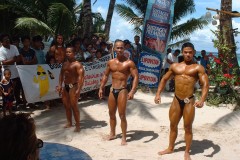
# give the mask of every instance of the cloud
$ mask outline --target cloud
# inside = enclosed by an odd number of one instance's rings
[[[128,40],[133,41],[134,37],[134,34],[132,30],[133,30],[133,26],[124,19],[121,17],[115,12],[114,12],[111,25],[110,35],[110,39],[111,41],[115,41],[116,39],[120,39],[124,40],[125,39],[130,39]]]

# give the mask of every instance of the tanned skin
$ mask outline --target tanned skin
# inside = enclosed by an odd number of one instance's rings
[[[190,42],[188,46],[187,44],[185,48],[183,44],[182,52],[184,59],[184,61],[180,63],[175,63],[170,66],[169,70],[163,77],[159,84],[157,92],[155,98],[155,103],[157,104],[161,103],[161,98],[160,93],[163,91],[167,81],[174,75],[175,81],[175,94],[178,98],[182,100],[191,96],[194,94],[194,87],[195,83],[199,80],[202,85],[202,92],[200,100],[195,102],[194,98],[191,98],[189,103],[185,104],[184,108],[181,108],[179,103],[175,96],[170,107],[169,113],[170,127],[169,145],[167,149],[159,152],[158,154],[162,155],[172,153],[174,150],[174,144],[177,137],[178,131],[178,124],[181,118],[183,117],[185,133],[185,137],[186,147],[184,156],[184,160],[191,160],[189,151],[192,141],[193,134],[192,133],[192,125],[194,120],[195,112],[195,107],[202,108],[205,100],[207,96],[209,87],[209,82],[208,77],[204,69],[201,65],[197,64],[193,61],[193,57],[195,53],[194,47]]]
[[[63,45],[63,37],[62,35],[58,35],[56,38],[56,40],[57,44],[52,46],[49,51],[50,53],[50,54],[54,56],[56,62],[59,63],[63,63],[65,61],[66,55],[66,49]]]
[[[72,112],[73,110],[73,115],[76,123],[76,127],[74,131],[75,132],[79,132],[80,130],[80,113],[78,107],[78,101],[80,94],[80,92],[84,82],[84,69],[82,65],[82,64],[75,60],[75,52],[74,48],[70,48],[72,47],[66,49],[66,55],[67,61],[63,63],[59,78],[59,84],[57,88],[57,90],[61,95],[62,93],[62,100],[66,111],[67,123],[64,128],[68,128],[72,126]],[[62,83],[67,84],[73,84],[73,87],[69,89],[68,93],[66,89],[64,86],[62,88]]]
[[[118,110],[120,119],[121,119],[122,138],[121,145],[125,145],[127,144],[126,139],[127,123],[126,116],[126,108],[127,100],[133,99],[138,83],[138,72],[134,62],[128,59],[124,56],[124,42],[122,41],[116,41],[114,46],[114,50],[115,50],[117,54],[117,58],[111,59],[113,60],[108,61],[107,66],[107,67],[102,78],[101,85],[99,91],[99,98],[102,99],[103,95],[103,89],[107,81],[110,74],[111,72],[112,76],[112,88],[117,89],[126,88],[127,86],[127,81],[130,74],[132,75],[133,79],[132,87],[130,92],[126,89],[121,90],[119,93],[117,100],[115,100],[115,98],[111,90],[108,100],[108,104],[110,120],[110,134],[107,138],[107,140],[112,140],[116,138],[115,128],[117,123],[116,118],[116,112],[118,108]]]

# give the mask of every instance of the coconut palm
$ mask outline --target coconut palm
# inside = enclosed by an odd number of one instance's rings
[[[108,11],[106,21],[104,30],[105,34],[105,35],[107,38],[108,39],[109,39],[109,35],[110,31],[112,18],[115,4],[116,2],[116,0],[110,0]]]
[[[76,21],[74,12],[75,0],[61,0],[55,1],[57,0],[4,0],[0,5],[0,9],[4,7],[8,9],[8,12],[11,11],[10,13],[16,16],[13,20],[15,20],[16,25],[13,27],[23,30],[27,29],[35,34],[38,33],[44,33],[53,34],[60,33],[66,36],[68,35],[70,31],[74,28],[74,22]]]
[[[183,17],[193,13],[195,10],[195,5],[193,0],[176,0],[174,4],[174,12],[173,23],[172,32],[170,38],[172,40],[182,39],[182,37],[185,37],[185,39],[188,39],[188,35],[190,35],[195,30],[203,28],[203,26],[208,24],[208,21],[203,17],[197,18],[199,19],[192,18],[180,24],[179,23]],[[116,5],[116,9],[117,13],[131,24],[134,25],[134,32],[137,34],[141,34],[142,32],[143,18],[144,20],[147,5],[147,1],[143,0],[121,0],[125,2],[124,4],[118,4]],[[183,42],[183,40],[180,41]]]
[[[83,10],[81,18],[82,18],[82,24],[83,36],[86,37],[90,37],[92,33],[93,29],[92,15],[91,6],[91,0],[83,0]]]

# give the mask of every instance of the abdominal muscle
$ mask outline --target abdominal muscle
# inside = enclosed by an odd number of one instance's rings
[[[118,73],[112,73],[112,87],[116,89],[126,88],[127,87],[127,83],[128,75],[127,76],[124,74],[120,72],[116,72]]]
[[[181,99],[182,99],[192,96],[194,92],[194,88],[196,81],[197,80],[193,77],[186,75],[176,75],[175,78],[175,94]]]

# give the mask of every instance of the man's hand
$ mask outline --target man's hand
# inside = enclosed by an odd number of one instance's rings
[[[75,97],[78,101],[80,94],[80,90],[78,88],[75,93]]]
[[[134,95],[134,92],[132,91],[131,90],[128,94],[127,100],[128,99],[129,100],[133,99]]]
[[[198,101],[194,103],[193,107],[195,107],[202,108],[204,104],[204,102],[200,101]]]
[[[156,95],[154,100],[156,104],[160,104],[161,103],[161,99],[160,95]]]
[[[61,95],[63,91],[62,86],[56,86],[56,91],[59,93],[59,97]]]
[[[99,91],[98,96],[99,94],[99,99],[102,99],[103,97],[103,91],[100,87]]]

